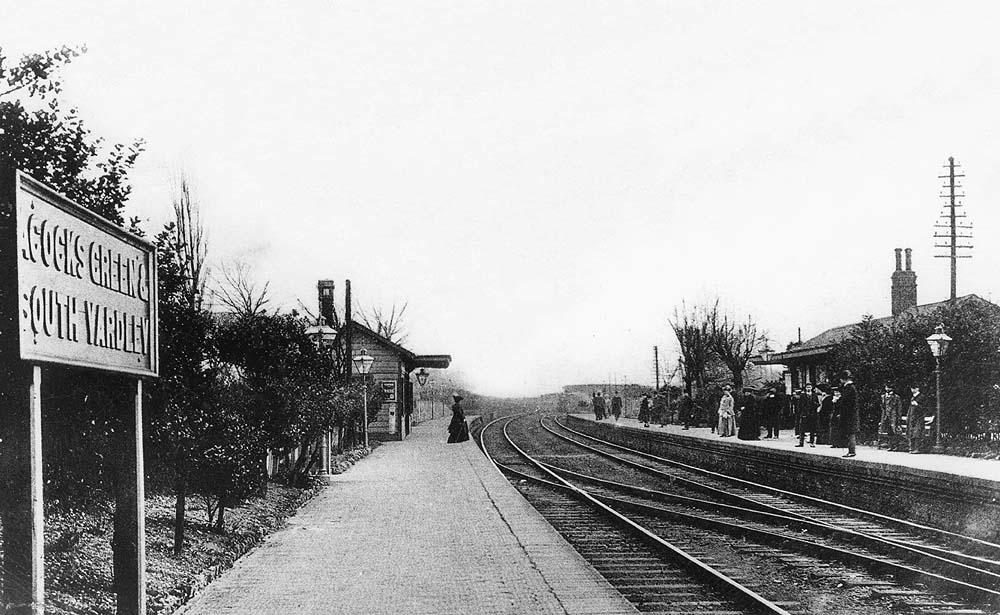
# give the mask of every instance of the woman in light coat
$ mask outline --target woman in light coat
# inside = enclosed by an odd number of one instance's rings
[[[718,423],[718,427],[719,437],[727,437],[735,435],[736,431],[735,426],[735,419],[734,400],[731,393],[731,387],[727,385],[723,389],[723,394],[719,404],[718,413],[719,418]]]

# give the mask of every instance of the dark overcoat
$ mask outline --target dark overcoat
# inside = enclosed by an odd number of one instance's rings
[[[469,431],[463,410],[457,401],[452,407],[453,416],[449,425],[448,430],[449,434],[448,443],[457,443],[469,440]]]
[[[925,425],[923,408],[921,407],[922,395],[918,395],[911,398],[909,409],[907,415],[907,436],[910,438],[919,438],[923,437]]]
[[[650,420],[650,402],[649,397],[644,395],[640,400],[639,409],[637,420],[641,422],[648,423]]]
[[[817,444],[830,444],[832,436],[830,428],[831,418],[833,411],[833,401],[831,395],[825,395],[819,404],[817,414]]]
[[[853,382],[848,382],[842,389],[841,398],[838,403],[840,413],[841,425],[841,432],[845,438],[850,435],[856,435],[860,430],[859,412],[857,390]]]
[[[817,425],[817,414],[818,400],[815,394],[809,395],[803,393],[797,397],[793,397],[795,413],[796,433],[815,433]]]
[[[738,422],[739,426],[737,437],[742,440],[758,440],[760,436],[760,423],[757,406],[757,400],[753,394],[745,394],[740,402]]]

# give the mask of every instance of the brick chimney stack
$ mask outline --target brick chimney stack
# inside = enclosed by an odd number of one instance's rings
[[[903,269],[901,255],[902,249],[895,248],[895,262],[896,268],[891,277],[892,284],[891,291],[891,312],[893,317],[897,316],[906,310],[917,305],[917,294],[916,273],[912,271],[911,248],[905,248],[905,269]]]
[[[320,316],[320,324],[328,326],[335,327],[337,323],[335,317],[335,293],[334,295],[335,284],[335,280],[319,280],[317,284],[319,312]]]

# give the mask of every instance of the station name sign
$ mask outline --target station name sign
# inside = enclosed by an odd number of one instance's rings
[[[16,250],[21,360],[54,363],[155,377],[158,373],[157,298],[155,250],[152,245],[72,202],[49,187],[19,171],[16,175]]]

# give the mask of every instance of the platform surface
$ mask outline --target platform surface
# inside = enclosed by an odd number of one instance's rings
[[[186,615],[249,614],[325,614],[337,613],[384,614],[620,614],[637,612],[536,512],[482,454],[473,442],[445,445],[448,418],[417,425],[407,441],[384,443],[350,470],[331,479],[332,484],[301,509],[287,524],[196,596],[180,613]]]
[[[1000,460],[991,460],[930,453],[911,454],[907,452],[893,451],[858,444],[856,448],[857,456],[843,461],[861,461],[905,467],[991,481],[1000,482]],[[810,447],[807,440],[804,447],[797,449],[798,439],[791,429],[783,430],[778,439],[739,440],[736,436],[721,438],[708,427],[693,427],[684,431],[683,426],[670,424],[663,426],[653,423],[647,428],[634,419],[622,418],[616,423],[621,426],[656,433],[668,433],[680,436],[709,439],[742,445],[832,457],[842,457],[846,452],[846,448],[834,448],[829,445],[818,445]],[[592,414],[573,414],[579,418],[605,424],[615,424],[614,419],[596,420]]]

